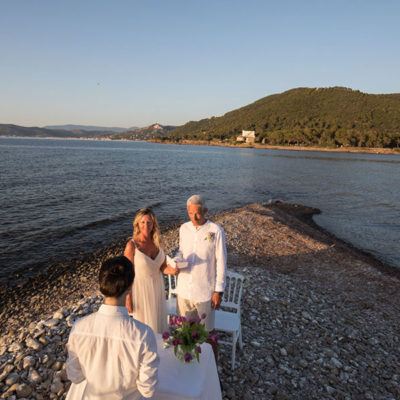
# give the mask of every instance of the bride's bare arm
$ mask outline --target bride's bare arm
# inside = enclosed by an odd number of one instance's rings
[[[175,276],[179,274],[179,269],[177,268],[175,268],[166,263],[166,259],[164,259],[164,261],[160,268],[161,272],[165,274],[168,274],[175,275]]]

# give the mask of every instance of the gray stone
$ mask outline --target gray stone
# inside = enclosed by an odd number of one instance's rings
[[[330,394],[336,393],[335,392],[336,390],[332,387],[328,385],[326,385],[325,388],[329,395]]]
[[[14,365],[10,364],[6,364],[3,368],[3,370],[1,374],[0,375],[0,382],[4,381],[8,375],[15,367]]]
[[[60,392],[64,389],[64,386],[61,381],[55,379],[51,385],[50,389],[52,393],[56,393],[56,394]]]
[[[236,397],[235,390],[231,387],[233,386],[231,386],[227,389],[226,394],[229,399],[235,399]]]
[[[7,377],[5,381],[5,384],[9,386],[11,386],[18,382],[19,380],[19,374],[17,373],[10,373]]]
[[[57,371],[61,369],[63,367],[63,363],[59,361],[56,361],[54,365],[53,366],[53,370]]]
[[[21,384],[16,383],[12,385],[7,389],[7,394],[8,392],[11,396],[12,392],[15,392],[19,386]]]
[[[26,346],[34,350],[39,350],[41,347],[41,345],[37,340],[30,337],[29,336],[26,340]]]
[[[61,319],[55,318],[51,318],[53,319],[46,320],[44,323],[44,324],[46,327],[50,327],[50,328],[54,327],[59,324],[60,320]]]
[[[308,362],[304,359],[300,359],[299,361],[299,365],[304,368],[306,368],[308,366]]]
[[[23,358],[23,368],[26,369],[35,365],[36,363],[36,361],[34,357],[32,356],[28,356]]]
[[[53,319],[62,320],[64,317],[64,312],[61,310],[58,311],[53,314]]]
[[[8,348],[8,352],[13,353],[15,353],[21,351],[23,349],[23,345],[21,343],[13,342]]]
[[[340,361],[333,357],[332,357],[330,361],[331,361],[332,366],[334,366],[336,368],[342,368],[343,366],[343,365]]]
[[[28,379],[31,383],[38,384],[41,382],[42,382],[42,378],[36,370],[32,369],[31,368]]]
[[[306,311],[303,311],[302,313],[302,317],[308,320],[311,320],[312,318],[310,314]]]
[[[23,383],[19,385],[16,390],[17,396],[19,398],[29,398],[33,390],[31,386],[24,383]]]

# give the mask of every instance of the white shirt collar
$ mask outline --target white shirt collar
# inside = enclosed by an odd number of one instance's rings
[[[127,308],[124,306],[114,306],[103,304],[102,304],[99,309],[98,312],[104,315],[118,315],[129,316]]]
[[[205,223],[202,225],[198,226],[198,227],[193,224],[193,222],[191,222],[191,225],[194,230],[198,231],[202,229],[204,227],[209,223],[209,222],[208,218]]]

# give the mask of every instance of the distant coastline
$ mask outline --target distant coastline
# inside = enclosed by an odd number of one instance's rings
[[[239,144],[235,144],[213,140],[212,141],[190,140],[182,140],[178,142],[158,139],[142,140],[118,139],[113,139],[106,137],[54,137],[50,136],[46,137],[18,136],[0,135],[0,138],[8,138],[14,139],[18,138],[23,139],[45,139],[68,140],[87,140],[106,141],[129,142],[144,142],[164,144],[182,145],[209,146],[218,146],[236,148],[250,148],[278,150],[312,151],[328,152],[351,153],[383,154],[394,155],[400,155],[400,148],[396,149],[390,148],[376,148],[342,147],[338,148],[320,147],[313,147],[289,145],[268,145],[259,143],[249,144],[243,143]]]

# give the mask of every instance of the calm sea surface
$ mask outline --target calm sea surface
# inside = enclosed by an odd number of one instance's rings
[[[92,251],[131,234],[134,214],[141,207],[152,206],[162,224],[186,220],[185,201],[191,194],[200,193],[205,195],[211,213],[255,202],[264,202],[270,199],[296,202],[321,209],[323,213],[315,217],[316,222],[339,237],[373,254],[387,263],[400,268],[400,155],[384,155],[288,151],[197,146],[164,145],[141,142],[114,142],[79,140],[0,138],[0,283],[5,281],[12,271],[26,274],[52,262],[72,259],[82,253]]]

